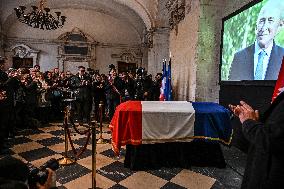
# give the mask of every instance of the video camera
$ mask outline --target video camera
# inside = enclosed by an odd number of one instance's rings
[[[28,181],[30,189],[36,188],[36,183],[38,183],[42,185],[44,185],[47,180],[49,173],[47,169],[48,168],[54,171],[55,171],[59,168],[59,164],[57,160],[53,158],[49,160],[48,161],[38,168],[33,166],[34,165],[29,165],[29,174]]]
[[[115,65],[113,64],[111,64],[108,66],[110,70],[115,69]]]
[[[137,76],[142,76],[143,80],[147,74],[147,70],[146,72],[145,68],[139,67],[136,71]]]
[[[92,76],[95,74],[95,70],[91,68],[87,68],[88,73]]]

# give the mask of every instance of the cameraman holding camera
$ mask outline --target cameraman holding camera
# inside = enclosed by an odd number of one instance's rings
[[[7,156],[0,159],[0,188],[3,189],[53,189],[57,188],[55,183],[56,181],[55,170],[59,167],[58,163],[55,159],[51,159],[40,168],[30,167],[22,161],[11,156]]]

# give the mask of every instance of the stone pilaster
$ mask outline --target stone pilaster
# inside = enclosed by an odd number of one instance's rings
[[[169,29],[167,28],[157,28],[153,31],[152,36],[153,40],[153,44],[152,48],[149,48],[148,55],[148,73],[154,75],[159,72],[162,72],[162,63],[163,59],[169,59]]]

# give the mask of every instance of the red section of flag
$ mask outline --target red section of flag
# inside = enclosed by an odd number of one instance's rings
[[[140,145],[142,142],[142,108],[141,101],[128,101],[119,105],[116,109],[115,113],[109,126],[112,132],[112,144],[113,150],[117,156],[119,154],[122,145],[130,144],[135,145]]]
[[[165,97],[164,94],[160,94],[159,99],[159,101],[165,101]]]
[[[284,63],[284,59],[283,57],[282,64],[280,71],[278,75],[278,77],[275,87],[272,99],[272,103],[276,97],[284,90],[284,65],[283,61]]]

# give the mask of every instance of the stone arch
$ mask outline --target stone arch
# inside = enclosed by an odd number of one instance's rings
[[[33,49],[28,46],[24,44],[18,44],[11,47],[11,52],[13,52],[13,57],[28,58],[32,58],[33,60],[33,66],[37,64],[38,66],[38,55],[40,51]]]
[[[155,27],[154,24],[154,20],[151,15],[149,11],[137,0],[131,0],[133,1],[125,0],[113,0],[119,3],[127,6],[133,10],[141,17],[145,24],[147,29],[149,29]]]

